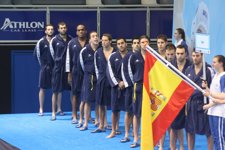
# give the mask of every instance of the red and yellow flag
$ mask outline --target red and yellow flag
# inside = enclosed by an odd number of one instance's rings
[[[161,62],[150,53],[146,50],[146,55],[144,73],[143,95],[142,108],[142,112],[141,135],[141,150],[154,150],[154,147],[169,127],[173,121],[195,89],[185,82],[182,78],[177,75]]]

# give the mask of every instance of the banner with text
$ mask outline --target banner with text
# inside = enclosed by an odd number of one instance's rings
[[[1,13],[0,18],[0,41],[2,42],[13,41],[17,42],[18,41],[22,41],[27,42],[40,39],[43,35],[46,22],[46,12],[44,11],[11,11],[1,10],[0,13]]]

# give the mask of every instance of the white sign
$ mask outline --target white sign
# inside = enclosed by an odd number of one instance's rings
[[[204,34],[196,33],[195,36],[195,46],[196,52],[202,52],[200,53],[210,54],[210,36],[208,34]]]

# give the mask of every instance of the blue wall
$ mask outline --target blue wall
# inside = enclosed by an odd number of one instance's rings
[[[24,50],[15,50],[11,52],[11,56],[12,64],[11,62],[12,73],[11,78],[12,76],[12,84],[11,88],[12,100],[11,112],[14,113],[25,113],[38,112],[39,108],[38,95],[39,88],[38,90],[38,84],[39,66],[37,61],[33,55],[33,50],[26,51]],[[63,93],[62,104],[62,109],[65,111],[71,111],[71,106],[69,92],[67,91]],[[45,111],[50,112],[51,110],[51,97],[52,91],[47,89],[44,107]]]

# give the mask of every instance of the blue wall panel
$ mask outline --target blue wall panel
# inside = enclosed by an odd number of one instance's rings
[[[150,38],[158,38],[156,37],[160,34],[164,34],[167,35],[168,38],[172,38],[173,16],[173,11],[171,10],[164,11],[162,10],[153,10],[155,11],[150,11]]]
[[[106,33],[110,33],[114,39],[121,37],[128,38],[126,39],[131,39],[135,37],[136,36],[140,36],[146,34],[146,11],[142,11],[138,10],[140,11],[101,11],[101,34]]]
[[[12,66],[11,65],[12,70],[12,113],[29,113],[38,112],[39,107],[38,96],[38,84],[39,66],[37,61],[33,55],[33,51],[16,50],[11,52]],[[71,109],[70,99],[69,92],[65,92],[63,93],[62,104],[62,109],[65,111],[70,111]],[[51,99],[52,91],[47,89],[44,107],[45,111],[50,112],[51,110]]]

